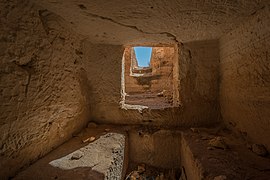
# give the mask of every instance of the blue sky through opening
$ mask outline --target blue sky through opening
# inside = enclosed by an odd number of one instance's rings
[[[141,67],[149,67],[150,65],[151,56],[152,52],[152,47],[148,47],[139,46],[135,47],[134,48],[136,57],[138,62],[138,66]]]

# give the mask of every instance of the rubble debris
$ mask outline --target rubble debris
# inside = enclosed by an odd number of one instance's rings
[[[185,172],[185,168],[183,167],[182,167],[181,171],[181,175],[179,179],[180,180],[187,180],[187,177]]]
[[[83,155],[83,153],[77,152],[75,153],[73,153],[70,159],[71,160],[79,160]]]
[[[82,140],[83,143],[92,142],[96,139],[94,136],[92,136],[86,139]]]
[[[139,174],[138,171],[132,171],[132,172],[128,174],[125,180],[132,180],[141,179]]]
[[[89,170],[94,171],[103,175],[105,180],[111,180],[122,179],[122,173],[124,165],[125,150],[125,135],[118,133],[108,133],[108,134],[101,136],[95,141],[84,146],[77,150],[58,159],[55,159],[49,163],[50,166],[55,167],[61,169],[70,170],[78,168],[87,168]],[[85,179],[83,178],[70,178],[73,179]],[[97,179],[90,177],[86,179]],[[69,178],[62,178],[65,179],[71,179]],[[102,178],[97,178],[100,179]]]
[[[222,137],[215,137],[209,141],[209,145],[216,148],[226,150],[224,149],[228,149],[228,146],[225,141]]]
[[[162,92],[158,93],[157,94],[158,97],[164,97],[164,93],[167,91],[163,90]]]
[[[140,174],[144,172],[145,172],[145,164],[141,164],[139,165],[138,166],[138,171]]]
[[[137,166],[137,169],[132,171],[127,175],[125,180],[168,180],[166,179],[173,180],[179,180],[181,174],[176,172],[180,172],[180,170],[178,171],[174,170],[176,169],[171,169],[169,170],[151,167],[147,166],[147,168],[145,164],[141,164]],[[185,180],[187,179],[182,179]]]

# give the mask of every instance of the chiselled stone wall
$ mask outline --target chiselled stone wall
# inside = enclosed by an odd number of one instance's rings
[[[269,150],[270,148],[270,77],[270,28],[270,14],[269,7],[266,7],[251,16],[249,21],[244,22],[236,29],[224,36],[220,40],[221,72],[220,96],[221,110],[223,119],[235,129],[239,131],[245,136],[256,142],[266,145]]]
[[[159,28],[160,21],[149,29],[145,27],[138,29],[136,20],[122,19],[118,18],[135,16],[139,21],[145,17],[144,13],[130,13],[130,8],[118,7],[125,11],[123,15],[110,12],[115,10],[107,1],[95,3],[101,7],[91,5],[94,1],[83,4],[67,1],[61,3],[45,1],[32,1],[41,6],[34,5],[27,0],[17,0],[13,1],[0,1],[0,103],[0,175],[3,179],[13,175],[22,167],[31,163],[64,142],[83,127],[90,120],[100,123],[123,124],[136,124],[181,127],[207,126],[219,122],[218,84],[219,70],[219,45],[217,40],[194,41],[190,38],[183,38],[189,43],[180,44],[182,32],[176,25],[172,32],[164,32],[169,27]],[[123,45],[138,43],[148,43],[148,41],[169,43],[177,47],[178,59],[173,61],[179,66],[167,66],[180,74],[172,74],[177,83],[173,87],[173,91],[179,92],[180,106],[163,110],[150,110],[142,111],[121,109],[119,103],[121,99],[121,82],[122,58],[124,51]],[[176,18],[170,22],[171,18],[161,15],[159,7],[165,7],[174,8],[174,4],[170,2],[170,6],[155,4],[155,14],[164,17],[163,21],[175,25],[180,21]],[[213,37],[211,33],[198,39],[207,39],[216,38],[220,32]],[[79,24],[85,26],[85,31],[78,30]],[[174,12],[174,17],[179,17],[178,10]],[[204,12],[211,14],[212,8]],[[94,11],[105,14],[97,15]],[[187,14],[187,20],[191,16]],[[187,1],[188,7],[191,2]],[[124,2],[130,4],[129,0]],[[107,9],[103,9],[106,4]],[[227,15],[222,18],[227,19]],[[152,31],[157,29],[157,33]]]
[[[47,153],[57,146],[64,142],[85,125],[90,115],[89,99],[85,86],[86,76],[80,65],[80,61],[83,55],[80,49],[80,38],[68,28],[60,17],[42,8],[37,7],[28,1],[16,1],[0,2],[0,91],[0,179],[4,179],[14,174],[19,169]]]
[[[94,44],[88,41],[84,41],[82,50],[84,54],[82,61],[82,65],[86,72],[89,84],[88,92],[90,92],[92,112],[91,119],[97,123],[130,124],[137,124],[187,127],[214,124],[220,121],[219,116],[219,105],[217,100],[218,96],[219,57],[218,40],[212,40],[210,41],[192,42],[185,44],[179,44],[178,56],[179,60],[179,77],[177,81],[179,84],[177,91],[179,91],[181,106],[162,110],[148,110],[141,112],[137,110],[129,110],[121,109],[119,102],[121,101],[121,84],[122,58],[125,50],[123,46],[117,45]]]
[[[72,27],[78,32],[89,37],[91,42],[110,44],[149,44],[184,42],[201,41],[220,38],[220,36],[238,27],[238,24],[249,19],[249,15],[262,7],[266,4],[270,4],[268,0],[232,0],[228,1],[218,0],[192,0],[170,1],[156,0],[118,1],[96,0],[78,2],[73,0],[55,0],[51,1],[47,0],[39,0],[35,2],[41,4],[47,9],[52,11],[62,16],[67,22],[71,23]]]

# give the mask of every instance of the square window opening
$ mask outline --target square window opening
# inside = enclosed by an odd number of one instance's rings
[[[136,109],[140,110],[147,109],[158,109],[171,108],[179,105],[179,82],[178,78],[179,74],[178,67],[178,50],[177,46],[129,46],[125,47],[125,48],[122,60],[121,91],[121,100],[120,104],[123,109]]]

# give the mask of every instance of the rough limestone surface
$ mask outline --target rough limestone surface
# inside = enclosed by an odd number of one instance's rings
[[[62,169],[67,170],[73,169],[81,167],[89,167],[96,171],[101,173],[105,175],[104,179],[109,180],[121,180],[122,176],[123,163],[124,159],[125,137],[124,135],[115,133],[109,133],[102,136],[95,141],[61,158],[54,160],[49,163],[51,165]],[[76,159],[73,158],[76,157]]]
[[[259,144],[264,144],[269,151],[270,147],[270,95],[270,43],[270,12],[269,7],[266,7],[254,14],[250,20],[243,23],[243,24],[220,39],[221,73],[220,96],[221,111],[223,118],[227,124],[231,124],[234,128],[243,133],[247,134],[247,137]]]
[[[262,7],[270,1],[262,0],[258,1],[250,0],[231,1],[213,0],[183,0],[179,1],[173,0],[168,1],[158,0],[131,0],[127,1],[121,0],[112,0],[114,1],[101,0],[81,1],[79,2],[71,0],[40,0],[35,3],[40,4],[49,10],[56,13],[62,17],[79,33],[88,37],[91,42],[101,42],[107,44],[123,44],[158,43],[183,42],[198,41],[210,39],[215,39],[235,28],[242,22],[248,19],[250,15]]]
[[[0,179],[4,179],[13,175],[19,168],[32,162],[50,151],[71,137],[73,133],[81,129],[87,123],[90,108],[86,101],[89,101],[84,86],[85,77],[84,72],[79,64],[82,55],[80,49],[80,36],[76,35],[72,30],[65,26],[62,18],[42,8],[38,8],[28,1],[0,1],[0,8],[0,94]]]
[[[155,110],[147,111],[129,110],[121,109],[119,103],[121,99],[121,73],[122,67],[121,63],[124,50],[123,46],[113,45],[94,44],[88,41],[83,42],[82,47],[84,54],[82,64],[86,72],[87,77],[90,89],[88,91],[91,97],[91,109],[92,118],[95,122],[100,123],[133,124],[141,124],[139,123],[154,125],[183,126],[196,126],[213,124],[219,122],[218,88],[219,72],[219,52],[217,39],[212,41],[194,42],[187,43],[183,45],[179,45],[179,77],[178,81],[179,85],[180,102],[181,106],[176,108],[170,108],[162,110]]]
[[[211,125],[220,122],[220,108],[223,119],[229,124],[233,125],[257,143],[265,145],[268,150],[270,146],[269,123],[269,87],[269,41],[269,0],[241,0],[237,1],[189,0],[173,1],[151,0],[147,1],[139,0],[124,1],[120,0],[109,1],[105,0],[78,1],[42,0],[37,1],[29,0],[15,0],[11,1],[0,1],[0,140],[0,176],[2,180],[11,177],[21,168],[41,157],[71,137],[73,133],[85,126],[90,119],[99,123],[160,125],[176,127]],[[180,107],[170,109],[149,111],[125,110],[120,108],[122,59],[124,49],[123,45],[142,45],[168,44],[178,46],[179,64],[179,76],[176,80]]]
[[[162,130],[150,131],[146,129],[142,129],[140,130],[131,130],[129,133],[129,159],[131,163],[144,163],[151,166],[158,167],[166,169],[181,168],[181,158],[180,154],[181,144],[181,132],[175,132],[167,130]]]

